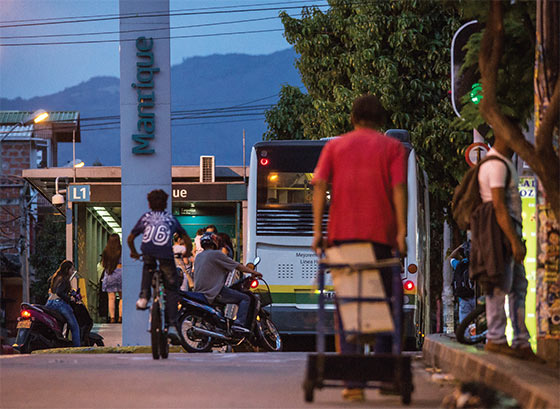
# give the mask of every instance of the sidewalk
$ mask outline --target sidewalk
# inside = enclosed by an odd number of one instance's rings
[[[93,326],[92,331],[97,333],[103,337],[105,346],[112,347],[117,347],[122,345],[122,324],[114,323],[116,324],[99,323],[95,323]]]
[[[440,368],[444,371],[450,373],[463,382],[473,381],[482,383],[515,398],[524,408],[560,408],[560,377],[558,369],[548,366],[520,360],[497,354],[487,352],[474,346],[462,345],[444,334],[430,334],[425,339],[423,349],[423,356],[427,365]]]

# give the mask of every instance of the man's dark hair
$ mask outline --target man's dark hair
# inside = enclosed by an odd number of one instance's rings
[[[147,197],[149,204],[150,209],[154,211],[163,211],[166,209],[167,205],[168,194],[164,190],[158,189],[150,192]]]
[[[387,113],[376,96],[367,94],[356,99],[353,104],[351,115],[352,123],[355,125],[359,125],[374,128],[378,128],[384,125],[386,121]]]

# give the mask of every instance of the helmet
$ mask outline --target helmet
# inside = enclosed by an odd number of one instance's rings
[[[212,248],[216,249],[219,247],[218,242],[218,238],[216,234],[212,232],[205,232],[202,236],[200,240],[200,244],[202,248],[206,249],[207,248]]]

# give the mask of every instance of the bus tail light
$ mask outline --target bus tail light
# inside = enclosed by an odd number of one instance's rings
[[[267,158],[264,157],[260,159],[260,164],[263,166],[268,166],[270,162],[271,161]]]
[[[407,291],[413,291],[415,289],[415,285],[413,281],[409,280],[407,280],[403,285],[404,290]]]
[[[407,269],[409,273],[414,274],[418,271],[418,268],[416,264],[409,264]]]

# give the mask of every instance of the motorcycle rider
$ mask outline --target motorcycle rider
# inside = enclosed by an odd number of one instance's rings
[[[72,342],[74,347],[81,347],[80,329],[76,318],[70,305],[71,301],[71,294],[72,288],[70,282],[71,277],[76,270],[71,260],[64,260],[57,270],[49,280],[49,297],[45,307],[61,314],[66,320],[69,325],[72,336]]]
[[[200,243],[203,251],[196,256],[194,264],[194,291],[204,294],[210,305],[215,301],[225,304],[238,304],[238,309],[237,316],[232,327],[235,332],[242,334],[246,334],[250,332],[246,327],[246,322],[250,300],[249,296],[233,289],[224,286],[227,276],[232,270],[236,269],[242,272],[251,274],[254,277],[261,278],[262,274],[235,261],[223,253],[219,248],[217,235],[212,232],[206,232],[201,238]]]

